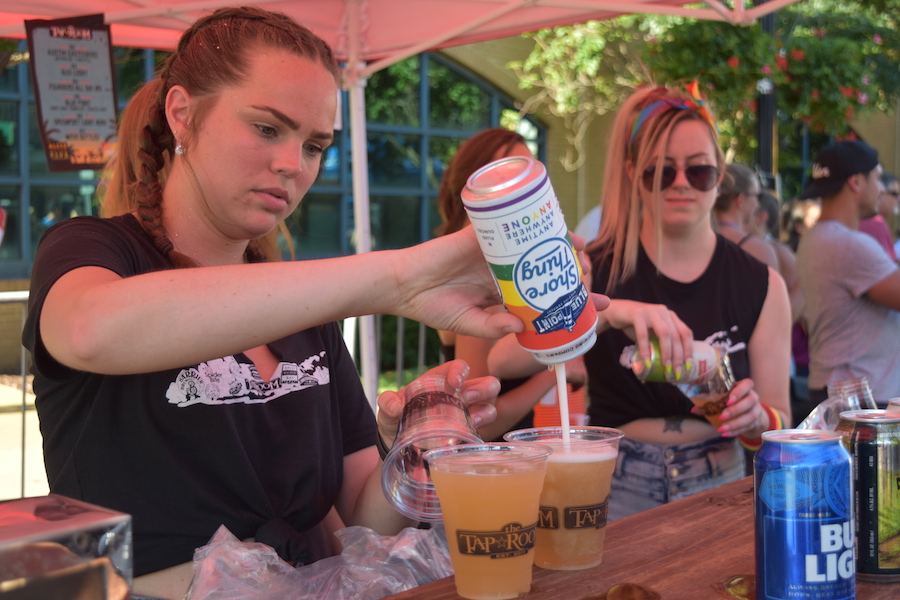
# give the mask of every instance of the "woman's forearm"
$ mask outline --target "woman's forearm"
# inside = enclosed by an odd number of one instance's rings
[[[320,261],[292,262],[171,270],[124,278],[100,267],[88,267],[69,272],[56,283],[48,295],[41,315],[41,333],[45,344],[56,359],[73,368],[108,374],[123,374],[161,370],[191,364],[239,352],[324,323],[369,312],[383,312],[398,304],[396,285],[374,254]]]
[[[174,368],[244,351],[308,328],[344,318],[367,314],[398,314],[438,328],[491,337],[521,329],[521,322],[511,314],[484,310],[499,303],[498,293],[473,235],[465,231],[411,248],[321,260],[169,270],[122,278],[111,271],[97,267],[84,267],[67,273],[54,284],[43,305],[40,325],[43,342],[55,359],[72,368],[106,374],[126,374]]]

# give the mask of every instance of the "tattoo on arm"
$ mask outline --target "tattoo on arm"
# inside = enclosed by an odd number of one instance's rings
[[[681,416],[668,416],[664,418],[664,425],[663,432],[673,431],[680,433],[682,432],[682,424],[685,418]]]

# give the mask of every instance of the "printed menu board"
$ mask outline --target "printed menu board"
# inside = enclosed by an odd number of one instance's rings
[[[37,106],[37,113],[49,170],[60,171],[103,168],[114,148],[117,122],[116,88],[113,67],[110,28],[103,23],[103,14],[65,19],[25,21]]]

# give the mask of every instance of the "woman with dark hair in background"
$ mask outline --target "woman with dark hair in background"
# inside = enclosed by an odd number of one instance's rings
[[[778,200],[769,190],[763,190],[760,195],[758,209],[747,224],[747,229],[768,243],[775,251],[778,261],[778,270],[784,280],[787,287],[790,301],[792,321],[791,397],[792,417],[795,425],[801,423],[813,408],[809,403],[807,383],[808,363],[808,352],[803,315],[803,297],[799,284],[795,252],[785,243],[781,241],[780,224],[782,220]],[[796,364],[798,355],[803,365]]]
[[[778,263],[775,252],[767,243],[745,230],[745,224],[757,210],[759,205],[760,187],[759,177],[748,167],[732,162],[726,167],[715,203],[714,210],[716,229],[721,235],[733,242],[750,254],[767,265],[777,269]]]
[[[781,241],[780,223],[781,221],[779,203],[775,196],[767,190],[762,190],[759,196],[759,206],[751,217],[746,223],[746,229],[768,244],[773,250],[777,259],[777,270],[785,281],[790,299],[791,307],[792,322],[796,322],[800,318],[803,304],[796,267],[796,257],[794,251],[785,243]]]

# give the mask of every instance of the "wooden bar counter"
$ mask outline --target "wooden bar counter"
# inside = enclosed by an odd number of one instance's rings
[[[529,600],[597,600],[605,598],[608,590],[618,584],[633,583],[658,593],[663,600],[698,600],[736,597],[725,593],[722,584],[734,576],[747,575],[752,579],[755,571],[754,548],[753,478],[747,478],[611,523],[607,529],[603,562],[595,568],[579,571],[554,571],[535,568],[531,592],[525,598]],[[390,596],[390,600],[412,599],[457,600],[453,578],[449,577]],[[876,583],[857,581],[857,600],[900,600],[900,583]]]

